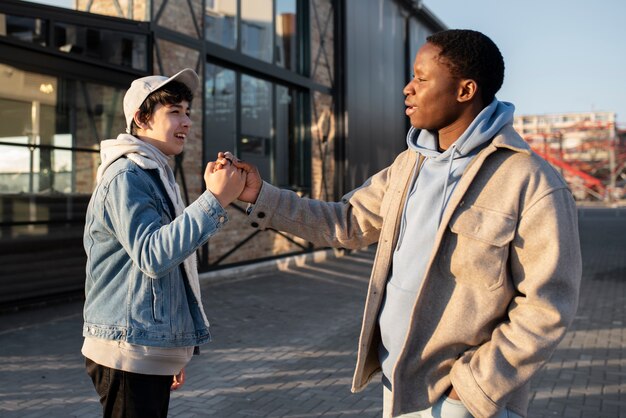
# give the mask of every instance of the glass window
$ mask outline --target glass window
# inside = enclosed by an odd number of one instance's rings
[[[236,48],[237,34],[237,18],[238,14],[237,7],[237,0],[206,0],[205,13],[205,39],[231,49]]]
[[[3,157],[0,161],[0,193],[18,193],[27,191],[38,186],[37,178],[29,177],[31,164],[35,165],[35,158],[39,155],[35,155],[34,151],[26,147],[18,147],[7,145],[0,145],[0,152]],[[25,136],[21,138],[2,138],[2,141],[7,143],[14,142],[24,142],[28,140]],[[31,182],[37,182],[32,186]]]
[[[274,182],[271,157],[272,120],[273,116],[272,107],[272,84],[264,80],[246,75],[241,75],[241,134],[238,145],[239,156],[243,159],[249,161],[258,167],[262,177]]]
[[[297,59],[296,52],[297,39],[296,36],[296,0],[276,0],[276,64],[291,70],[295,71]]]
[[[21,41],[33,43],[45,46],[47,45],[47,24],[45,20],[34,18],[0,14],[0,35],[15,38]]]
[[[100,140],[113,137],[124,130],[124,119],[121,111],[123,91],[110,87],[23,71],[11,66],[0,64],[0,121],[0,150],[1,154],[12,158],[2,158],[0,166],[0,193],[92,193],[99,157],[98,153]]]
[[[209,41],[231,49],[235,49],[244,54],[266,62],[270,62],[292,71],[297,71],[299,49],[297,39],[298,35],[297,14],[298,0],[206,0],[205,7],[205,39]]]
[[[75,3],[76,0],[27,0],[34,3],[38,3],[51,6],[68,8],[70,9],[74,9]]]
[[[143,35],[91,28],[77,25],[62,23],[55,23],[54,28],[54,48],[60,51],[100,60],[112,64],[147,71],[147,37]]]
[[[272,17],[273,4],[272,0],[241,0],[241,51],[245,54],[264,61],[272,62],[272,46],[273,42]]]
[[[219,151],[230,150],[234,152],[236,149],[236,111],[237,89],[236,73],[232,70],[227,69],[207,62],[205,69],[205,125],[207,141],[205,145],[206,155],[206,160],[209,161],[215,159]]]
[[[99,140],[110,138],[123,131],[125,124],[121,107],[122,91],[112,87],[29,72],[0,63],[0,156],[0,217],[0,245],[18,239],[22,242],[34,242],[42,236],[52,239],[72,238],[78,245],[69,251],[82,256],[83,251],[80,245],[87,202],[94,187],[96,171],[99,164]]]
[[[276,89],[276,111],[275,134],[276,138],[274,148],[275,170],[276,186],[300,189],[302,185],[300,178],[300,170],[302,167],[302,153],[301,144],[297,139],[296,127],[299,126],[297,119],[299,115],[297,105],[298,92],[277,84]]]
[[[305,159],[310,158],[309,153],[303,154],[303,134],[297,130],[302,127],[302,94],[294,89],[244,74],[238,74],[234,71],[211,63],[207,63],[205,73],[205,161],[213,160],[219,151],[230,150],[236,152],[238,156],[258,166],[263,178],[277,185],[301,190],[307,177],[302,173],[308,165]],[[240,111],[239,121],[237,111],[238,107]]]

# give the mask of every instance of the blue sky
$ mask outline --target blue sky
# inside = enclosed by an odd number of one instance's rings
[[[626,128],[626,0],[597,0],[593,1],[571,0],[424,0],[423,4],[450,28],[474,29],[483,32],[495,41],[504,56],[506,68],[504,86],[497,95],[500,100],[510,101],[516,105],[516,114],[536,114],[587,111],[610,111],[618,113],[618,127]]]

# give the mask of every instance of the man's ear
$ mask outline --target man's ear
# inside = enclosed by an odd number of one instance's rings
[[[476,95],[478,91],[478,86],[474,79],[462,79],[459,83],[457,100],[460,102],[467,102],[472,100]]]

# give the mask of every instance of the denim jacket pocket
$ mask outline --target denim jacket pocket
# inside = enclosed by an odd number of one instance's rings
[[[168,201],[164,198],[160,196],[155,196],[155,201],[157,205],[158,210],[161,215],[161,221],[163,225],[168,224],[172,221],[175,216],[172,214],[170,214],[171,209],[168,205]]]
[[[449,229],[444,236],[438,265],[444,274],[452,276],[457,282],[465,284],[476,284],[485,286],[490,290],[496,290],[502,285],[506,272],[506,263],[509,252],[509,244],[514,238],[516,227],[516,220],[514,216],[478,206],[460,207],[455,213],[448,225]]]
[[[164,298],[162,286],[163,286],[163,279],[153,279],[147,278],[150,282],[152,293],[152,308],[153,318],[155,323],[159,323],[163,322],[164,314],[164,305],[163,300]]]

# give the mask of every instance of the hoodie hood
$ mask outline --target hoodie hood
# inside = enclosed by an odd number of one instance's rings
[[[454,153],[453,158],[461,158],[473,154],[482,148],[481,146],[492,139],[505,125],[513,123],[515,106],[507,102],[502,102],[495,99],[480,112],[474,120],[452,146],[443,152],[438,151],[438,133],[426,130],[418,130],[412,127],[407,134],[407,144],[409,148],[418,152],[428,158],[433,158],[437,160],[448,160],[450,155]]]
[[[99,183],[106,169],[115,161],[124,156],[128,156],[132,160],[145,169],[157,169],[161,166],[167,166],[168,157],[163,154],[160,150],[146,142],[141,140],[130,134],[121,134],[115,139],[110,139],[101,141],[101,147],[100,151],[101,163],[98,169],[95,182]]]

